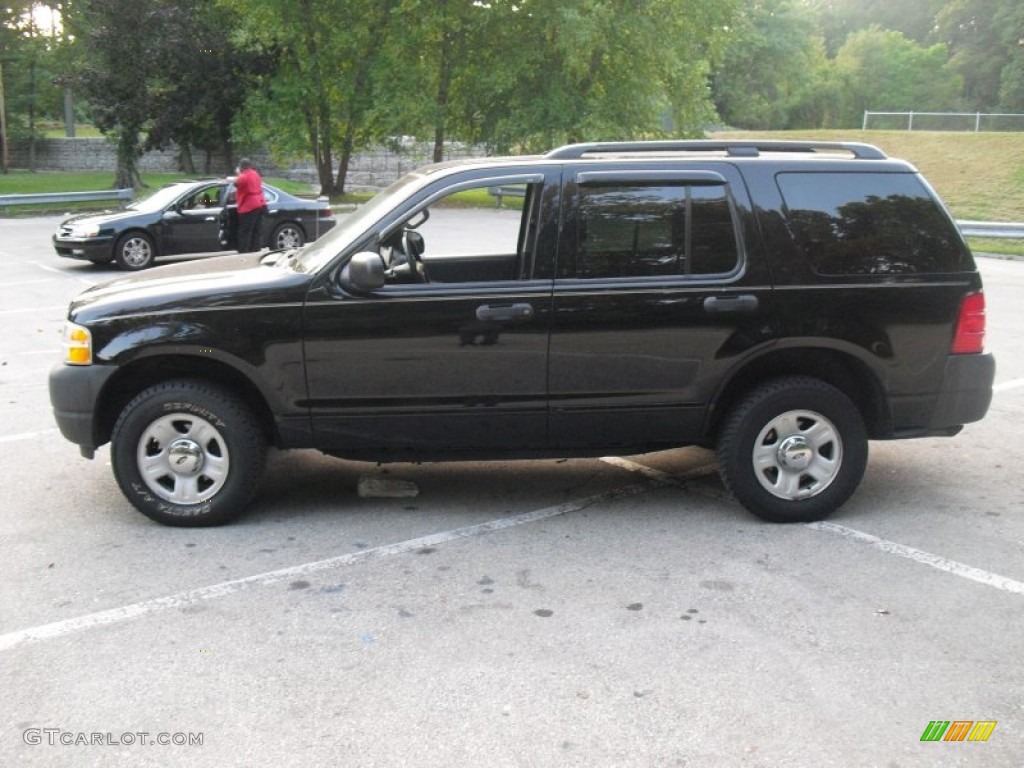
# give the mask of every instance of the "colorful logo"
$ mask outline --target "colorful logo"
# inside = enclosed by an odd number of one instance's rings
[[[930,721],[919,741],[987,741],[997,725],[997,721]]]

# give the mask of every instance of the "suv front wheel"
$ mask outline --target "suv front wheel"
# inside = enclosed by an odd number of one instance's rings
[[[174,380],[152,386],[139,394],[124,408],[114,428],[111,441],[111,458],[116,479],[124,494],[141,512],[157,522],[173,526],[206,526],[224,523],[242,511],[252,497],[261,477],[266,453],[266,441],[248,405],[213,384],[195,380]]]
[[[808,522],[822,519],[838,508],[852,495],[864,474],[868,452],[866,432],[859,410],[844,393],[823,381],[808,377],[787,377],[771,381],[753,390],[738,402],[727,417],[718,442],[719,467],[725,484],[737,499],[753,514],[771,522]]]

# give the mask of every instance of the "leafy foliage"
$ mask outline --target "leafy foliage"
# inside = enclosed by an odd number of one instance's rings
[[[949,108],[949,104],[954,103],[961,88],[961,79],[946,66],[948,56],[945,46],[938,44],[925,48],[912,42],[898,32],[873,27],[851,34],[836,56],[835,63],[836,75],[841,83],[839,109],[836,125],[850,127],[858,125],[865,110],[894,111],[904,110],[939,111]]]

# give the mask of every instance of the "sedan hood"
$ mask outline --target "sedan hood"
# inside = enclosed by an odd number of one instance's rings
[[[260,263],[265,254],[249,253],[210,258],[160,267],[107,282],[88,289],[73,300],[69,310],[69,320],[85,323],[139,315],[151,316],[161,314],[188,313],[225,309],[230,307],[274,304],[301,303],[312,276],[295,272],[285,266],[265,266]]]
[[[123,210],[119,211],[107,211],[100,213],[90,213],[73,216],[62,221],[59,227],[63,227],[86,224],[95,224],[101,227],[120,221],[128,220],[144,214],[144,212],[133,210]]]

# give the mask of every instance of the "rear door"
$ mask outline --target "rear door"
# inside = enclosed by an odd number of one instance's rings
[[[580,164],[565,168],[565,225],[559,251],[553,303],[550,354],[550,427],[552,445],[566,447],[596,444],[637,448],[679,444],[696,439],[701,434],[709,400],[731,366],[773,340],[772,291],[754,228],[748,195],[737,169],[725,161],[674,161],[656,166],[639,164],[629,168]]]

